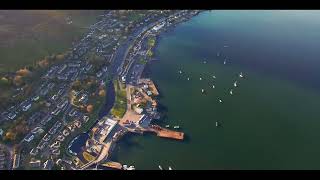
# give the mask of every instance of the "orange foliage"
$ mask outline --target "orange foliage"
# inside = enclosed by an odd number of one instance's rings
[[[18,70],[16,73],[17,75],[22,76],[26,76],[30,74],[30,71],[26,68],[25,68]]]
[[[93,105],[88,105],[86,109],[88,113],[91,113],[93,110]]]
[[[104,97],[106,94],[105,89],[104,91],[103,89],[99,91],[99,96],[100,96]]]
[[[18,86],[22,84],[23,83],[22,76],[18,75],[14,77],[14,83]]]
[[[49,66],[49,61],[46,59],[39,61],[38,64],[41,68],[44,68]]]

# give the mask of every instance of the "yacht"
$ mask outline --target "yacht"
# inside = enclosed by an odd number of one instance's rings
[[[213,75],[212,77],[215,79],[217,77]]]
[[[239,75],[240,78],[243,78],[244,77],[242,73],[242,71]]]
[[[134,166],[130,166],[126,169],[129,170],[135,170],[135,167]]]
[[[172,170],[171,166],[169,166],[169,170]]]
[[[208,62],[204,61],[203,63],[206,64]]]
[[[233,90],[231,88],[230,92],[231,96],[233,94]]]
[[[169,125],[164,126],[167,128],[168,128],[171,126]]]
[[[188,76],[187,80],[189,81],[190,79]]]
[[[217,54],[218,58],[220,55],[219,51]]]
[[[181,127],[178,126],[174,126],[174,129],[179,129]]]
[[[226,58],[223,63],[225,66],[226,62]]]
[[[222,103],[222,100],[220,99],[219,98],[219,102]]]
[[[163,169],[160,165],[158,166],[160,170],[164,170]]]
[[[179,74],[182,74],[182,72],[183,71],[179,70]]]
[[[200,80],[202,80],[201,76],[199,79]]]
[[[237,87],[237,81],[234,82],[234,87]]]
[[[204,93],[205,91],[206,90],[202,89],[201,92]]]
[[[215,88],[214,84],[213,86],[212,84],[212,88]]]
[[[219,125],[218,121],[216,121],[216,127],[220,126]]]

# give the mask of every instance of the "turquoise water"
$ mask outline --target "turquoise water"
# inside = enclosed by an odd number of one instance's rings
[[[178,26],[172,31],[161,35],[158,46],[155,53],[159,61],[152,63],[149,68],[151,77],[157,84],[161,94],[160,103],[166,107],[165,118],[158,122],[162,125],[179,125],[188,137],[182,142],[159,138],[153,135],[140,136],[136,135],[127,136],[120,142],[115,153],[115,160],[125,164],[134,164],[137,169],[158,169],[158,164],[167,169],[169,165],[174,169],[320,169],[320,144],[319,137],[320,117],[319,113],[320,101],[319,60],[320,34],[320,11],[213,11],[205,12]],[[246,76],[242,79],[237,76],[241,71]],[[221,122],[221,127],[214,126],[216,121]],[[233,81],[238,81],[238,87],[233,87]],[[206,95],[201,93],[201,89],[205,89]],[[227,57],[226,66],[222,63]],[[233,95],[228,94],[232,87]],[[212,79],[212,75],[216,75],[216,79]],[[217,57],[218,51],[222,56]],[[222,104],[217,100],[222,99]],[[215,89],[211,88],[214,83]],[[180,69],[183,73],[179,74]]]

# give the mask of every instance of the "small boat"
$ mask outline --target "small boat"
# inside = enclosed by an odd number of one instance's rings
[[[231,88],[230,92],[231,96],[233,94],[233,90]]]
[[[135,167],[133,166],[129,166],[131,167],[127,168],[127,170],[135,170]]]
[[[167,128],[168,128],[171,126],[169,125],[164,126]]]
[[[173,170],[172,169],[169,165],[169,170]]]
[[[123,166],[122,166],[124,170],[127,170],[128,166],[124,164]]]
[[[222,103],[222,100],[220,99],[219,98],[219,102]]]
[[[242,71],[239,75],[240,78],[243,78],[244,77],[242,73]]]
[[[158,166],[160,170],[164,170],[163,169],[160,165]]]
[[[223,63],[225,66],[226,62],[226,58]]]
[[[213,86],[212,84],[212,88],[215,88],[214,84]]]
[[[187,80],[189,81],[190,79],[188,76]]]
[[[182,72],[183,71],[179,70],[179,74],[182,74]]]
[[[216,79],[216,76],[213,75],[212,77],[215,79]]]
[[[206,90],[202,89],[201,92],[204,93],[205,91]]]
[[[218,121],[216,121],[216,127],[220,126],[219,125]]]
[[[229,46],[225,45],[224,44],[224,48],[227,48]]]
[[[217,54],[218,58],[220,55],[219,51]]]
[[[206,64],[208,62],[204,61],[203,63]]]
[[[174,126],[174,129],[179,129],[181,127],[179,126]]]
[[[237,81],[234,82],[234,87],[237,87]]]
[[[199,79],[200,80],[202,80],[201,76]]]

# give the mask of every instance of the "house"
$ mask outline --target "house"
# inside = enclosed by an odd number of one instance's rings
[[[121,79],[124,84],[126,81],[126,77],[124,76],[122,76]]]
[[[85,123],[89,120],[89,116],[83,116],[83,120]]]
[[[30,133],[30,134],[27,135],[24,139],[24,141],[29,142],[30,142],[34,139],[34,135]]]
[[[31,99],[34,101],[38,101],[40,97],[38,96],[36,96]]]
[[[31,167],[35,168],[39,168],[41,165],[41,161],[39,160],[31,159],[31,161],[29,163]]]
[[[33,148],[30,152],[30,155],[36,156],[38,154],[39,150],[37,148]]]
[[[2,130],[4,129],[0,129],[0,136],[2,136],[4,131]]]
[[[152,92],[151,91],[147,91],[147,95],[150,96],[152,95]]]
[[[16,117],[16,114],[12,112],[9,114],[8,113],[8,118],[12,120]]]
[[[27,104],[22,107],[23,112],[24,111],[28,111],[31,107],[32,104],[30,103]]]
[[[141,114],[143,111],[143,109],[138,107],[137,107],[134,109],[136,113]]]
[[[97,78],[100,78],[102,76],[102,72],[100,71],[96,73]]]
[[[43,164],[43,169],[47,170],[51,170],[53,168],[54,164],[53,160],[49,159]]]

